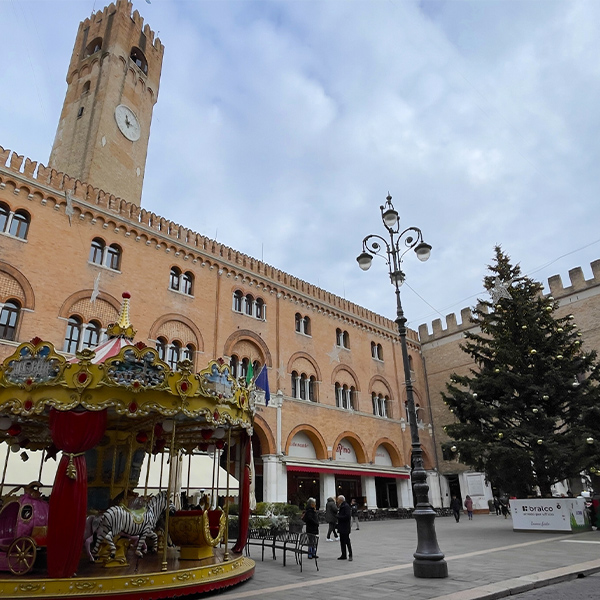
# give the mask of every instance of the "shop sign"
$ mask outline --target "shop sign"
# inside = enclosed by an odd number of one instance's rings
[[[336,451],[336,460],[341,462],[345,462],[356,463],[357,461],[356,455],[354,449],[348,440],[345,438],[339,442]]]
[[[312,442],[308,436],[304,433],[300,432],[295,435],[290,444],[288,452],[288,456],[315,459],[316,457],[316,452]]]
[[[381,444],[377,449],[375,455],[375,459],[374,463],[377,465],[388,466],[393,466],[392,460],[390,455],[386,448]]]

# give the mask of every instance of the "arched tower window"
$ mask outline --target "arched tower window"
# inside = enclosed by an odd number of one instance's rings
[[[0,232],[4,232],[6,229],[10,214],[10,209],[5,203],[0,203]]]
[[[102,46],[102,37],[97,37],[88,44],[84,54],[84,59],[101,50]]]
[[[94,238],[92,241],[90,250],[89,261],[95,264],[102,265],[103,263],[103,256],[104,252],[105,244],[103,240],[99,238]]]
[[[191,272],[185,272],[182,276],[182,287],[181,291],[187,295],[193,295],[193,285],[194,277]]]
[[[90,349],[98,346],[100,339],[101,332],[101,328],[100,324],[96,321],[92,320],[85,328],[83,337],[82,348],[88,348]]]
[[[181,354],[181,343],[177,342],[178,341],[173,341],[168,348],[167,353],[167,362],[170,368],[173,370],[177,369],[177,363],[179,362]]]
[[[121,248],[116,244],[111,244],[106,250],[106,266],[111,269],[116,270],[120,270],[121,252]]]
[[[166,358],[167,340],[163,337],[159,337],[156,342],[156,347],[159,357],[161,360],[166,362]]]
[[[180,283],[181,271],[178,267],[172,267],[170,271],[170,277],[169,288],[172,290],[179,291],[180,287]]]
[[[236,312],[242,312],[243,299],[243,295],[242,291],[238,290],[237,289],[234,293],[233,298],[233,310]]]
[[[147,75],[148,73],[148,64],[145,56],[143,52],[137,47],[133,47],[131,50],[130,57],[131,59],[142,72]]]

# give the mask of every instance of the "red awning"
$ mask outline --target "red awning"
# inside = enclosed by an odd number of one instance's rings
[[[296,465],[286,464],[287,471],[291,471],[313,473],[328,473],[338,475],[367,476],[372,476],[389,478],[410,479],[409,475],[404,473],[386,472],[377,471],[365,469],[366,470],[355,470],[334,468],[330,468],[308,465]]]

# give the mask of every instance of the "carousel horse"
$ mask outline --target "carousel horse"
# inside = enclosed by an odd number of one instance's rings
[[[111,558],[116,554],[116,548],[114,541],[114,537],[120,534],[131,538],[139,537],[135,552],[138,557],[143,557],[146,547],[146,538],[150,539],[150,550],[156,553],[158,545],[157,535],[154,531],[159,518],[168,506],[167,493],[162,491],[150,499],[145,511],[133,511],[122,506],[113,506],[101,515],[96,534],[96,540],[91,551],[92,556],[97,555],[101,542],[106,541],[110,548]]]

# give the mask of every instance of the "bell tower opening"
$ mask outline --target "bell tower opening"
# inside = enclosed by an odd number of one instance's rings
[[[152,114],[158,95],[164,50],[164,46],[128,0],[118,0],[80,23],[67,75],[67,90],[49,161],[50,167],[139,206],[141,198]]]

